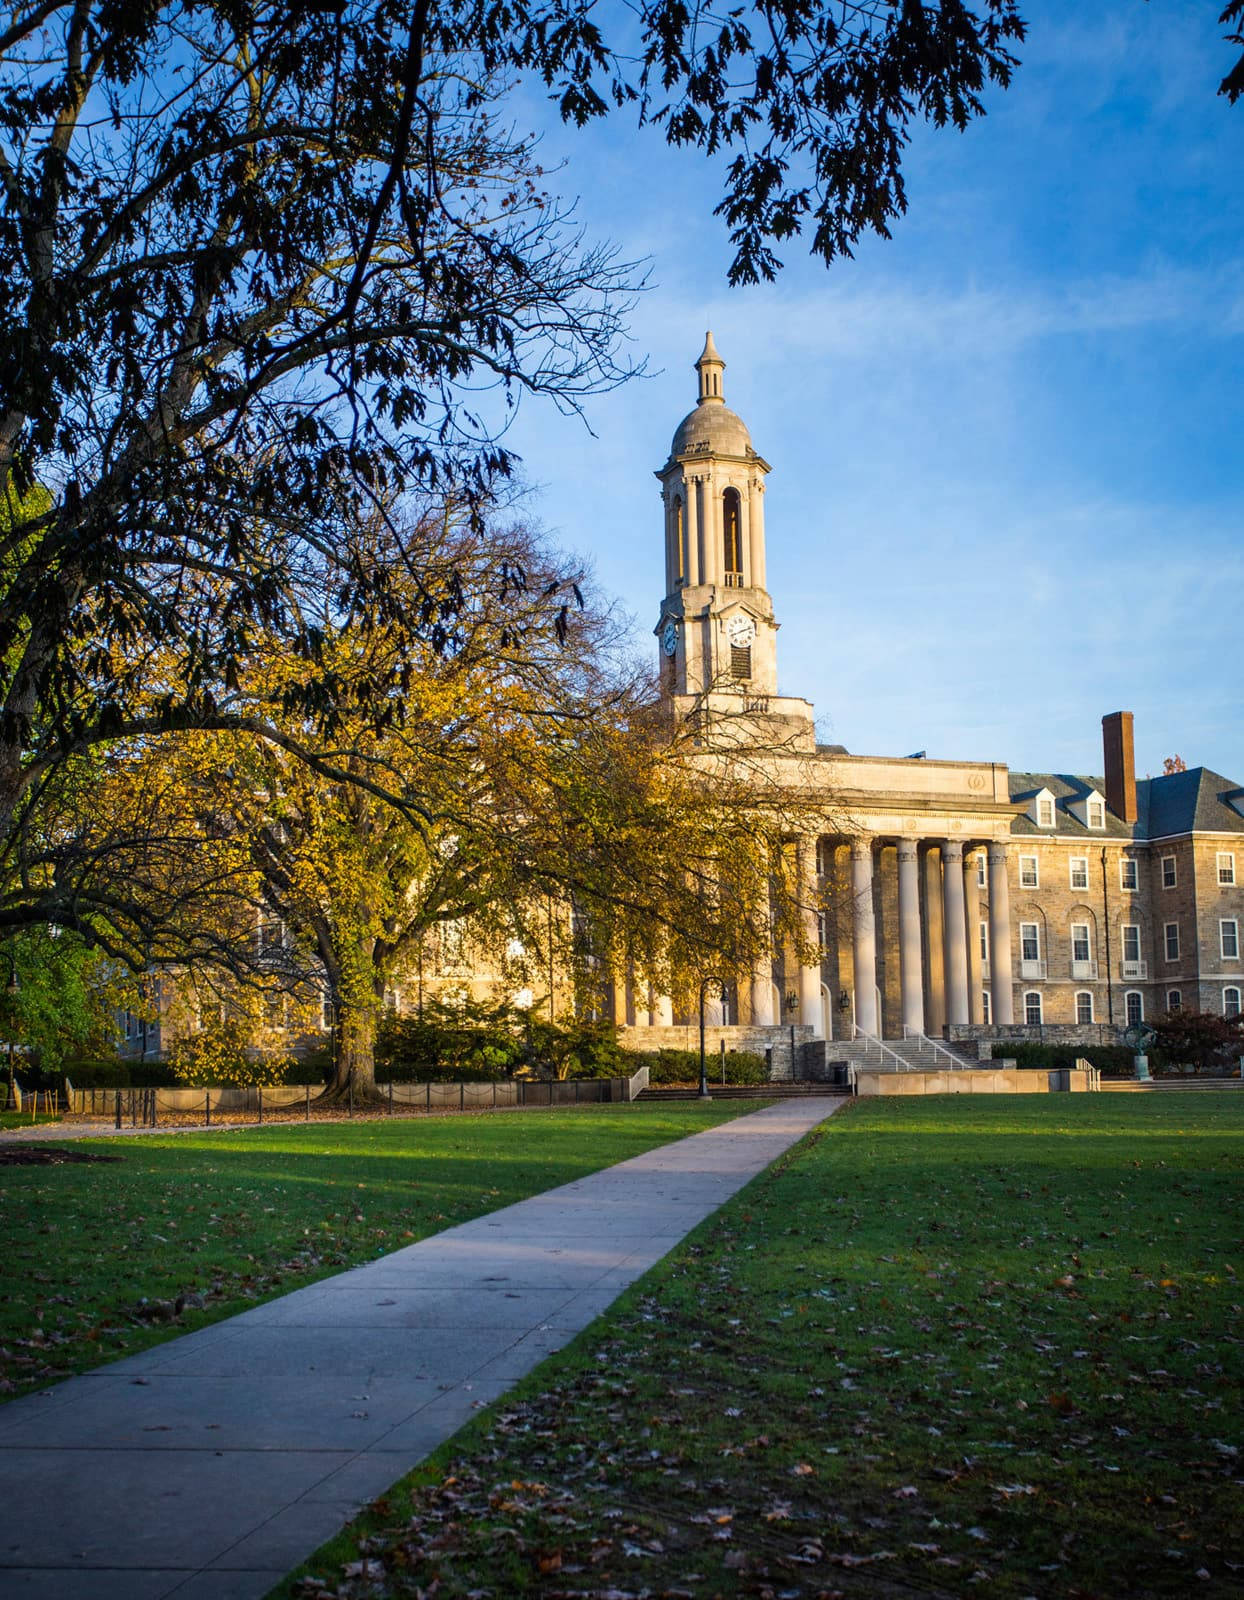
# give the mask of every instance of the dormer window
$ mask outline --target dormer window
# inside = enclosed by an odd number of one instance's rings
[[[1036,793],[1030,804],[1029,814],[1032,821],[1040,828],[1051,829],[1056,826],[1056,803],[1052,792],[1044,788]]]
[[[1084,827],[1094,830],[1104,830],[1106,822],[1106,809],[1104,797],[1094,789],[1069,804],[1069,810]]]

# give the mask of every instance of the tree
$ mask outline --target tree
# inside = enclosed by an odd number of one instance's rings
[[[92,893],[137,950],[145,937],[153,960],[178,963],[193,976],[224,968],[255,991],[319,992],[332,1007],[337,1037],[332,1095],[373,1088],[375,1035],[387,992],[409,978],[427,943],[464,939],[463,966],[486,965],[514,990],[543,985],[550,968],[578,971],[581,1003],[596,1006],[604,982],[632,973],[671,995],[693,993],[706,963],[748,965],[771,938],[769,876],[775,876],[777,922],[790,930],[800,922],[784,891],[784,856],[772,846],[793,804],[771,799],[738,752],[715,774],[690,738],[680,739],[653,711],[651,682],[619,658],[617,620],[591,604],[550,614],[549,593],[579,590],[580,576],[520,527],[480,534],[453,517],[429,518],[401,535],[404,549],[418,553],[422,589],[454,586],[454,626],[443,644],[392,636],[373,619],[326,633],[322,654],[342,683],[373,685],[400,653],[402,714],[379,728],[370,697],[342,708],[331,741],[300,729],[307,761],[274,736],[232,730],[163,736],[117,747],[103,789],[118,813],[104,830],[119,841],[128,811],[157,803],[159,849],[101,847]],[[274,705],[308,667],[275,639],[242,670],[237,697]],[[108,879],[115,861],[123,862],[121,885]],[[389,534],[381,521],[371,534],[383,546]],[[158,914],[145,926],[141,906]]]
[[[1153,1021],[1155,1044],[1169,1062],[1191,1064],[1199,1071],[1222,1070],[1244,1052],[1244,1020],[1238,1017],[1224,1017],[1212,1013],[1178,1010],[1167,1012]]]
[[[297,686],[306,714],[330,726],[341,696],[298,595],[304,584],[332,587],[338,617],[385,598],[390,571],[358,561],[344,530],[412,488],[482,492],[510,466],[498,425],[520,391],[572,406],[625,374],[612,353],[633,274],[604,250],[581,246],[543,186],[530,142],[504,131],[504,88],[520,74],[539,80],[574,124],[628,106],[675,145],[734,154],[722,207],[733,228],[736,282],[773,274],[772,245],[808,224],[827,259],[903,209],[899,153],[913,117],[961,125],[980,112],[985,81],[1008,82],[1022,28],[1013,0],[774,12],[714,17],[665,2],[643,14],[635,56],[628,22],[607,38],[591,5],[524,0],[517,7],[402,0],[144,3],[38,0],[0,23],[0,484],[10,485],[0,631],[0,839],[21,830],[50,772],[87,747],[124,733],[230,725],[237,668],[260,635],[275,632],[312,667]],[[33,885],[2,910],[9,924],[70,914]],[[415,593],[421,624],[447,602]],[[390,598],[389,625],[404,624],[412,567],[401,606]],[[30,510],[27,490],[42,483],[51,503]]]
[[[23,930],[0,943],[0,1044],[5,1045],[4,1071],[12,1065],[13,1051],[20,1052],[19,1061],[53,1073],[74,1057],[110,1054],[115,1047],[117,1009],[142,1012],[148,1006],[139,981],[71,933],[47,927]]]

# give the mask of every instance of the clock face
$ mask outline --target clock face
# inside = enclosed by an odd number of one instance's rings
[[[661,637],[663,647],[666,655],[672,657],[676,654],[678,639],[678,630],[674,619],[668,619],[664,626]]]
[[[750,645],[755,636],[755,625],[751,619],[744,615],[734,615],[727,625],[727,635],[730,643],[734,646],[741,648]]]

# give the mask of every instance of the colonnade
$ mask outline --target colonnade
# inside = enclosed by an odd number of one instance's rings
[[[983,966],[976,930],[981,919],[976,851],[959,840],[899,838],[896,843],[898,874],[898,936],[900,1011],[903,1030],[914,1033],[940,1032],[944,1024],[980,1021]],[[877,1013],[874,907],[874,846],[886,840],[857,839],[851,842],[852,938],[856,1024],[864,1033],[879,1035],[881,1020]],[[987,846],[988,930],[992,1023],[1013,1024],[1012,945],[1006,844],[996,841]],[[920,855],[924,846],[925,915],[922,919]]]
[[[986,850],[991,1023],[1013,1024],[1012,944],[1006,843],[968,844],[954,838],[858,838],[841,841],[850,848],[850,931],[855,1027],[877,1038],[882,1032],[877,983],[878,959],[875,882],[878,848],[895,847],[897,859],[897,936],[899,1012],[904,1032],[938,1035],[945,1024],[982,1022],[984,967],[978,932],[981,919],[978,855]],[[819,952],[818,908],[822,899],[815,835],[798,838],[795,850],[804,941]],[[821,959],[786,970],[786,993],[797,1000],[797,1018],[823,1036]],[[652,993],[640,996],[630,983],[615,988],[615,1020],[645,1026],[670,1026],[674,1020],[670,998]],[[757,960],[750,975],[749,1006],[738,1006],[753,1026],[768,1027],[786,1019],[775,1015],[772,960]]]

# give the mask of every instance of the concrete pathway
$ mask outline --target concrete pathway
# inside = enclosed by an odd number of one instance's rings
[[[164,1345],[0,1407],[0,1594],[50,1600],[257,1600],[372,1499],[590,1322],[699,1223],[844,1101],[827,1097],[779,1103],[508,1207]]]

